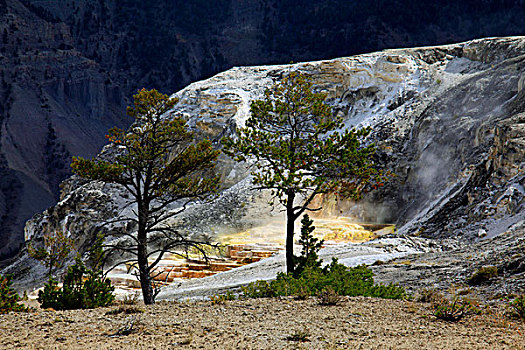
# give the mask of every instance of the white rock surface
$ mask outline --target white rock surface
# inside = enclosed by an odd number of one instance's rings
[[[273,280],[279,272],[285,272],[285,254],[282,250],[280,253],[260,261],[208,277],[183,281],[179,283],[174,283],[162,289],[158,297],[159,300],[205,299],[211,296],[223,293],[227,290],[239,287],[258,280]],[[326,265],[333,258],[337,258],[339,262],[347,266],[355,266],[363,264],[371,264],[377,261],[386,261],[403,256],[436,250],[431,248],[426,240],[406,237],[386,238],[387,237],[361,244],[350,243],[327,246],[319,251],[319,256]]]

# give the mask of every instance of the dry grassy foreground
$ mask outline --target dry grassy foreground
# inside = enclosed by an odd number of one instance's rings
[[[114,311],[125,306],[90,310],[60,311],[48,311],[38,310],[32,313],[13,313],[0,316],[0,348],[5,349],[492,349],[525,349],[525,324],[505,318],[498,311],[478,316],[471,316],[457,323],[446,323],[428,315],[428,304],[357,297],[344,299],[338,306],[320,306],[315,299],[297,301],[289,298],[281,299],[256,299],[228,302],[213,305],[209,302],[191,303],[162,302],[150,307],[140,305],[131,307],[145,312],[129,314]]]

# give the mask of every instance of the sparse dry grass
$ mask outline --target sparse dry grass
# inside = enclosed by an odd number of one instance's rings
[[[50,311],[39,310],[32,313],[14,313],[0,316],[0,349],[84,349],[88,348],[113,349],[286,349],[351,349],[355,348],[434,349],[525,349],[525,323],[506,317],[504,305],[494,311],[467,317],[456,323],[441,321],[430,315],[430,304],[399,300],[388,300],[360,297],[346,298],[336,307],[321,306],[315,298],[296,300],[291,298],[233,300],[223,304],[214,304],[210,302],[188,303],[161,302],[153,306],[136,305],[145,312],[130,314],[123,312],[106,314],[117,307],[90,310]]]

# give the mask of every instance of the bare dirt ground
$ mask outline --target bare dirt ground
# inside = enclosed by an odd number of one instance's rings
[[[408,301],[396,301],[359,297],[345,298],[337,306],[321,306],[315,298],[300,301],[289,298],[275,299],[256,299],[227,301],[221,304],[206,302],[191,303],[163,302],[147,307],[143,305],[121,306],[91,310],[58,311],[37,309],[30,313],[13,313],[0,316],[0,349],[7,349],[492,349],[525,349],[525,323],[512,320],[505,316],[503,308],[486,310],[481,316],[469,316],[456,323],[441,321],[430,315],[430,305]],[[144,310],[137,313],[115,312],[129,308]]]

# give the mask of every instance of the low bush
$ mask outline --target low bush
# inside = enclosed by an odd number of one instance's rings
[[[294,296],[298,299],[304,300],[309,296],[317,296],[328,288],[337,296],[365,296],[398,299],[407,297],[405,290],[396,284],[382,285],[375,285],[372,271],[364,265],[348,268],[334,258],[330,264],[321,269],[321,262],[318,257],[318,253],[321,248],[322,242],[312,236],[315,228],[306,214],[302,221],[301,238],[299,242],[303,248],[300,256],[294,257],[295,265],[295,272],[289,274],[279,273],[276,279],[270,282],[260,281],[253,282],[246,286],[242,287],[242,297],[254,298],[288,296]]]
[[[124,314],[128,315],[131,314],[144,313],[144,309],[133,306],[121,305],[117,308],[106,312],[105,315],[113,315]]]
[[[5,277],[0,275],[0,314],[8,313],[12,311],[19,312],[24,312],[28,311],[28,308],[22,304],[19,303],[20,299],[18,294],[12,287],[12,275],[7,275]]]
[[[336,305],[341,301],[341,297],[334,289],[329,286],[323,289],[318,295],[319,300],[319,304],[327,306],[331,306]]]
[[[246,297],[252,298],[302,295],[306,294],[312,296],[316,295],[327,287],[331,287],[338,295],[357,296],[367,296],[394,299],[400,299],[406,297],[405,289],[395,284],[383,285],[374,285],[373,274],[371,270],[364,265],[348,268],[340,263],[334,258],[330,264],[323,268],[315,267],[306,267],[297,278],[290,274],[279,273],[276,280],[270,282],[262,281],[256,281],[242,288],[242,295]]]
[[[305,342],[309,342],[310,341],[309,337],[311,336],[309,332],[308,332],[305,327],[303,330],[297,330],[293,333],[286,337],[285,339],[289,341]]]
[[[525,295],[520,295],[511,302],[509,304],[510,314],[511,316],[519,319],[525,321]]]
[[[295,295],[294,298],[296,300],[307,300],[310,296],[309,292],[307,288],[303,286],[304,287],[299,288],[299,289]]]
[[[101,271],[96,271],[86,268],[81,259],[78,256],[75,260],[75,264],[69,267],[64,279],[62,288],[58,287],[58,282],[52,278],[44,285],[44,290],[39,292],[38,300],[42,308],[52,308],[56,310],[81,309],[88,309],[107,306],[111,304],[114,300],[113,292],[114,288],[108,279],[104,278]]]
[[[234,294],[230,291],[229,290],[226,294],[216,295],[211,296],[210,299],[211,303],[214,304],[223,304],[227,301],[231,301],[236,299],[236,295]]]
[[[490,280],[498,275],[498,270],[496,266],[486,266],[481,268],[475,272],[469,277],[467,281],[469,285],[476,286],[474,285],[479,285]]]
[[[466,316],[466,315],[474,313],[478,314],[482,311],[477,307],[473,301],[467,298],[460,298],[459,296],[455,295],[451,300],[444,297],[439,300],[434,301],[432,304],[433,310],[433,314],[436,318],[447,321],[452,322],[456,322],[460,320]]]

